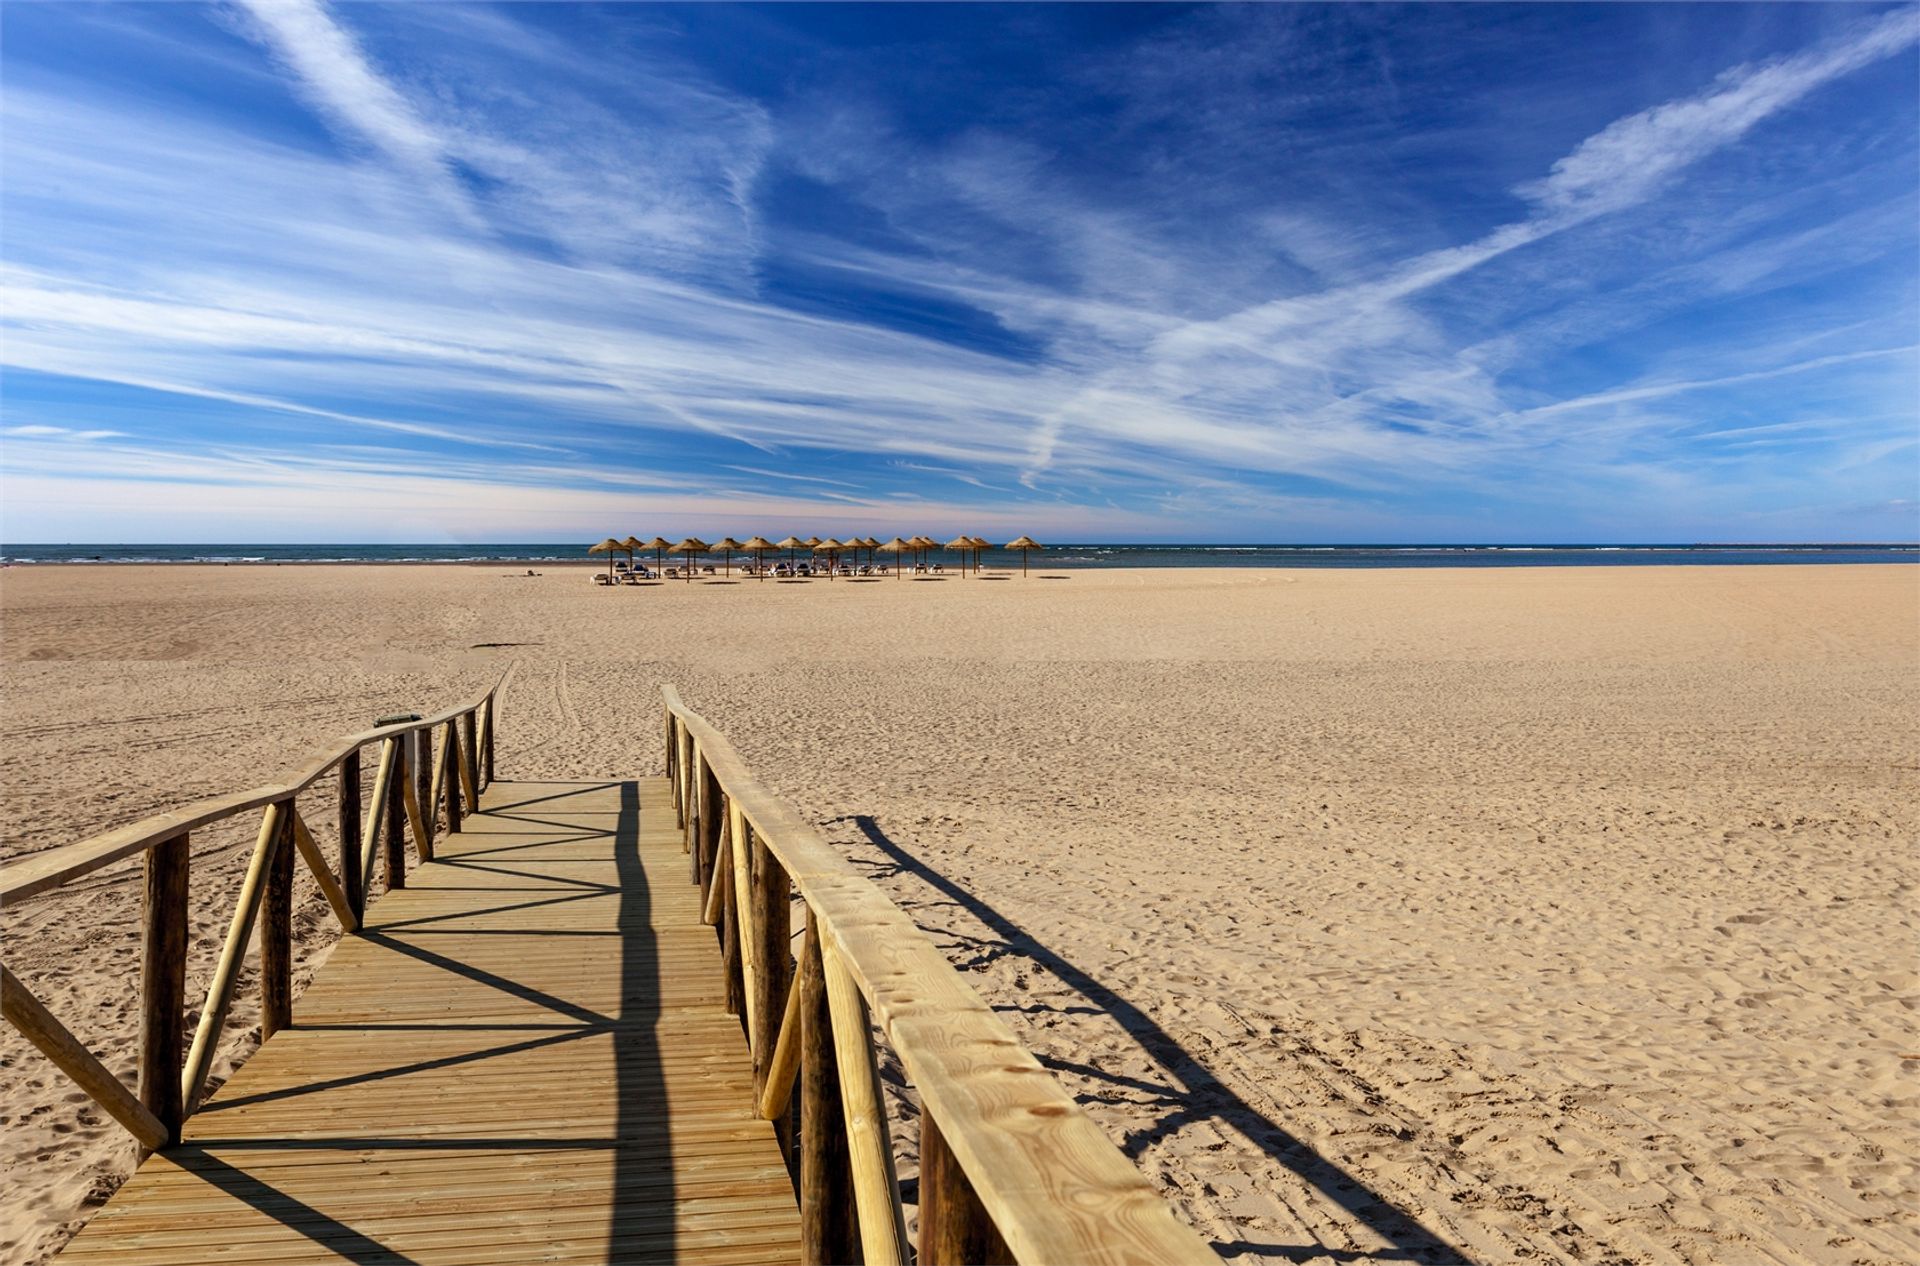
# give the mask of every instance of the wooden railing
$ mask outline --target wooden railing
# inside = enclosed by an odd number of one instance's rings
[[[429,718],[412,717],[340,739],[313,754],[292,781],[201,801],[68,846],[33,855],[0,871],[0,904],[31,897],[138,853],[145,856],[138,1085],[130,1091],[1,963],[0,1012],[95,1102],[151,1150],[179,1142],[181,1123],[199,1107],[254,926],[259,923],[263,1040],[291,1024],[293,862],[296,851],[305,862],[345,932],[359,930],[378,860],[383,859],[388,888],[405,886],[407,833],[420,861],[430,860],[443,804],[449,832],[459,830],[463,813],[477,811],[480,793],[493,778],[496,700],[505,678],[479,697]],[[255,809],[263,810],[256,841],[190,1047],[182,1054],[191,831]],[[337,874],[316,843],[298,804],[299,795],[337,767],[340,856]],[[369,744],[379,744],[370,805],[361,804],[361,752]]]
[[[910,918],[749,773],[729,742],[667,687],[665,729],[669,783],[708,923],[717,926],[731,1010],[741,1015],[751,1049],[760,1116],[772,1122],[797,1171],[805,1262],[904,1266],[910,1255],[872,1032],[876,1024],[920,1095],[919,1266],[965,1263],[1213,1263],[1219,1261],[996,1016]],[[804,931],[793,949],[792,898],[804,903]]]

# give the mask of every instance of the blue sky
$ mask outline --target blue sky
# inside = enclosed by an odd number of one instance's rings
[[[1920,8],[1876,5],[914,6],[384,5],[250,2],[227,5],[4,4],[2,538],[9,540],[345,541],[584,540],[617,534],[969,531],[1062,540],[1913,540],[1920,529]]]

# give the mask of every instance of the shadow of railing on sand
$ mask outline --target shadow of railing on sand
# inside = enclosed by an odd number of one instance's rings
[[[997,943],[961,936],[980,947],[974,966],[1013,956],[1025,958],[1054,975],[1103,1013],[1112,1017],[1173,1081],[1164,1085],[1040,1054],[1039,1060],[1049,1067],[1151,1095],[1169,1110],[1151,1129],[1130,1134],[1121,1149],[1135,1159],[1156,1142],[1197,1121],[1214,1121],[1231,1128],[1394,1247],[1357,1252],[1315,1243],[1292,1245],[1215,1241],[1211,1246],[1225,1257],[1254,1253],[1296,1260],[1409,1261],[1428,1263],[1471,1263],[1471,1257],[1294,1134],[1222,1082],[1146,1012],[1055,951],[1048,948],[991,905],[932,868],[890,838],[868,814],[835,820],[853,823],[872,846],[892,860],[894,869],[919,879],[1000,937]]]

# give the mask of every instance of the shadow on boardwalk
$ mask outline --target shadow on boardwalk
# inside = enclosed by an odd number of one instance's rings
[[[415,875],[421,888],[491,893],[452,913],[400,918],[405,901],[393,903],[385,921],[376,902],[360,937],[390,963],[403,958],[445,974],[453,988],[481,987],[534,1010],[530,1020],[468,1019],[297,1024],[292,1033],[330,1031],[376,1041],[389,1031],[397,1053],[413,1043],[446,1052],[209,1103],[169,1160],[336,1258],[362,1266],[414,1266],[413,1252],[442,1258],[450,1249],[490,1260],[537,1260],[548,1250],[541,1240],[608,1241],[611,1261],[658,1262],[676,1256],[676,1187],[658,1031],[663,984],[652,897],[640,850],[640,802],[636,783],[580,783],[536,799],[495,798],[444,845],[434,870]],[[525,1163],[529,1230],[497,1244],[476,1243],[455,1200],[443,1211],[413,1207],[405,1195],[380,1211],[381,1222],[360,1228],[346,1221],[368,1205],[297,1195],[278,1184],[286,1153],[343,1153],[339,1165],[360,1184],[404,1184],[405,1164],[433,1156],[507,1155]],[[611,1037],[611,1069],[602,1054],[581,1056],[582,1082],[616,1085],[610,1133],[561,1131],[526,1137],[436,1127],[419,1101],[459,1094],[461,1071],[530,1052]],[[292,1137],[219,1137],[222,1114],[274,1102],[304,1100],[318,1108],[318,1121],[341,1095],[352,1099],[341,1120],[391,1119],[391,1130],[316,1128]],[[541,965],[571,955],[618,955],[617,1005],[563,996],[566,986],[543,981]],[[599,1166],[554,1168],[538,1158],[563,1153],[603,1153],[611,1160],[611,1193],[580,1208],[577,1232],[553,1216],[556,1207],[572,1202],[558,1188],[576,1184]],[[469,1088],[481,1120],[497,1120],[502,1084],[497,1073]],[[612,921],[558,917],[569,905],[617,900]],[[617,790],[617,813],[582,812],[572,797]],[[543,1103],[529,1087],[526,1114],[567,1113],[566,1104]],[[461,958],[436,946],[435,938],[464,938]],[[431,1190],[414,1193],[425,1206],[439,1203]]]
[[[1148,1147],[1195,1121],[1210,1120],[1234,1130],[1394,1247],[1383,1250],[1346,1250],[1316,1243],[1288,1244],[1214,1241],[1213,1249],[1228,1257],[1252,1253],[1298,1261],[1314,1260],[1435,1263],[1471,1263],[1465,1253],[1328,1158],[1216,1078],[1207,1067],[1146,1012],[1031,935],[991,905],[932,868],[887,836],[871,815],[847,817],[898,872],[916,877],[987,927],[1002,943],[990,949],[990,957],[1020,956],[1045,969],[1092,1005],[1071,1011],[1103,1013],[1115,1019],[1167,1076],[1167,1082],[1140,1080],[1086,1064],[1038,1055],[1045,1066],[1152,1095],[1169,1110],[1152,1128],[1123,1139],[1122,1150],[1136,1160]]]

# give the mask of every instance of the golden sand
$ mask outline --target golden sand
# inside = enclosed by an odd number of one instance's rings
[[[9,858],[259,780],[314,744],[398,708],[443,706],[517,664],[498,735],[502,778],[636,775],[660,770],[658,684],[669,680],[730,736],[755,769],[905,904],[1202,1233],[1237,1261],[1472,1260],[1884,1263],[1920,1261],[1920,1192],[1912,1144],[1919,1057],[1920,568],[1883,566],[1037,573],[1033,579],[706,584],[600,589],[578,568],[393,567],[15,568],[0,578],[5,702],[0,824]],[[40,1260],[130,1167],[133,1145],[9,1029],[0,1029],[0,1162],[6,1263]],[[130,1076],[136,1022],[138,865],[122,865],[0,915],[7,962],[118,1072]],[[253,832],[240,821],[195,837],[193,989],[204,986]],[[296,923],[310,971],[331,935],[324,902],[303,886]],[[245,1051],[256,996],[244,981],[225,1060]]]

